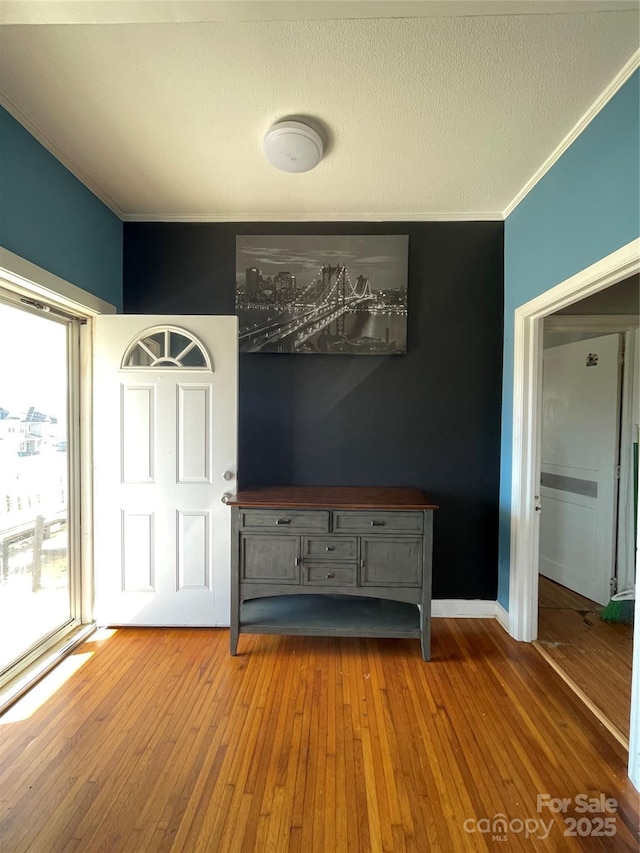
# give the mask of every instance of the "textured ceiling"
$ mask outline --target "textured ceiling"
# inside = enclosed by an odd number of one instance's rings
[[[124,219],[308,219],[499,218],[525,184],[552,153],[639,48],[638,12],[633,10],[579,11],[571,9],[557,14],[460,15],[291,20],[187,20],[171,23],[4,25],[0,31],[0,101]],[[316,117],[325,129],[329,148],[319,167],[307,174],[285,174],[268,165],[261,151],[262,136],[272,122],[292,115]],[[523,11],[542,5],[519,3]]]

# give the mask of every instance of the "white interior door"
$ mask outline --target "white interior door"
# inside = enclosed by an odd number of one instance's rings
[[[621,335],[613,334],[552,348],[544,352],[541,467],[540,572],[545,576],[603,605],[609,602],[611,594],[610,582],[615,570],[615,538],[618,482],[616,469],[619,451],[620,363]]]
[[[230,604],[230,510],[221,500],[222,493],[235,491],[237,440],[237,317],[117,315],[97,317],[94,322],[94,510],[95,616],[99,624],[162,626],[229,626]]]

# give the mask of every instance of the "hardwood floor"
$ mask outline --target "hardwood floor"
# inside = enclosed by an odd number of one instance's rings
[[[492,620],[437,620],[433,624],[433,661],[422,662],[418,641],[241,636],[238,657],[228,656],[228,630],[160,629],[120,629],[87,642],[0,719],[0,849],[5,853],[208,851],[354,853],[401,851],[457,853],[468,850],[638,851],[638,796],[626,776],[626,753],[530,645],[516,643]],[[617,800],[616,812],[581,814],[578,795],[601,796]],[[571,799],[566,812],[537,811],[537,794]],[[501,813],[509,824],[506,842],[493,842],[489,821]],[[566,837],[565,817],[578,820],[583,837]],[[605,826],[603,818],[613,818],[615,838],[588,834]]]
[[[633,629],[630,625],[606,623],[599,618],[602,606],[540,575],[539,582],[539,616],[538,641],[546,655],[572,680],[594,706],[620,732],[623,740],[628,740],[630,719]]]

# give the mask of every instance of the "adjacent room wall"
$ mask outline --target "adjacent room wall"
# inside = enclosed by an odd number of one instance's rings
[[[513,378],[514,311],[518,307],[640,236],[640,72],[636,71],[543,178],[522,201],[505,221],[504,359],[501,451],[499,578],[498,601],[507,609],[509,601]]]
[[[236,234],[390,233],[409,234],[408,355],[385,356],[241,354],[239,382],[239,478],[241,487],[270,484],[327,485],[394,485],[419,487],[441,507],[435,518],[433,597],[496,599],[500,399],[502,347],[503,224],[499,222],[474,223],[212,224],[124,224],[124,303],[126,312],[234,314]]]
[[[27,260],[118,307],[122,307],[122,222],[112,212],[5,110],[0,107],[0,245]]]

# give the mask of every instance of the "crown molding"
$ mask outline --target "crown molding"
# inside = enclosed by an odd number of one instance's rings
[[[503,211],[502,218],[506,219],[534,187],[554,165],[564,153],[575,141],[590,123],[629,79],[640,66],[640,48],[632,56],[555,149],[516,195]]]
[[[365,213],[361,212],[349,213],[333,213],[293,212],[280,214],[262,213],[258,212],[242,214],[149,214],[143,213],[122,215],[123,222],[178,222],[191,223],[276,222],[399,222],[496,221],[503,221],[503,213],[497,212],[464,212],[442,213],[435,212],[415,213]]]
[[[112,211],[122,221],[124,217],[124,213],[117,204],[104,190],[100,185],[96,182],[43,133],[39,127],[0,90],[0,105],[21,125],[53,156],[70,172],[94,195]]]

